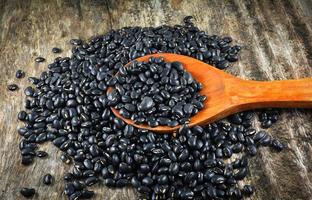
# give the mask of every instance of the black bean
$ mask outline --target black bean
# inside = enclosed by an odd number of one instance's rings
[[[275,139],[273,139],[271,145],[276,151],[280,151],[284,149],[284,145],[279,141]]]
[[[153,183],[153,179],[149,177],[145,177],[144,179],[143,177],[142,184],[148,186],[152,184]]]
[[[35,84],[35,85],[39,83],[40,80],[35,77],[28,77],[28,81],[33,84]]]
[[[120,163],[119,166],[119,171],[122,173],[126,173],[131,171],[131,166],[127,165],[129,164],[124,163]]]
[[[271,137],[269,135],[265,135],[265,136],[261,138],[258,142],[259,144],[263,146],[267,146],[271,144]]]
[[[194,106],[193,105],[188,103],[189,104],[185,104],[183,108],[184,112],[187,114],[192,114],[194,109]]]
[[[25,74],[25,72],[21,70],[17,70],[15,74],[15,77],[19,79],[24,78]]]
[[[145,164],[142,164],[140,167],[140,172],[145,173],[147,173],[151,170],[150,169],[149,165]]]
[[[20,192],[24,197],[29,198],[33,197],[35,194],[35,189],[33,188],[27,188],[25,187],[21,189]]]
[[[160,175],[157,180],[158,182],[158,184],[163,185],[169,184],[168,183],[168,176],[166,175]]]
[[[69,196],[69,200],[79,200],[77,199],[81,198],[82,194],[82,192],[78,191],[76,192],[75,192]]]
[[[72,182],[75,189],[78,190],[83,190],[81,189],[85,188],[85,186],[83,182],[81,181],[75,180]]]
[[[27,155],[23,156],[22,155],[21,163],[24,165],[31,165],[29,164],[33,163],[33,156]]]
[[[232,149],[234,153],[238,153],[242,151],[244,147],[241,143],[238,143],[234,145]]]
[[[185,150],[183,150],[181,154],[179,156],[179,158],[178,156],[179,161],[185,161],[189,156],[189,152],[186,148]]]
[[[68,139],[64,136],[60,136],[62,137],[59,137],[53,140],[53,144],[58,147],[59,147]]]
[[[226,180],[223,176],[219,175],[215,175],[211,177],[211,182],[217,184],[223,184],[225,181]]]
[[[271,127],[273,123],[272,122],[271,120],[265,120],[267,121],[263,121],[261,124],[262,129],[263,128],[267,128]]]
[[[45,175],[44,175],[43,179],[43,183],[46,185],[51,185],[53,181],[53,178],[51,174],[47,174]]]
[[[225,69],[229,66],[229,62],[227,60],[223,60],[223,61],[218,62],[216,65],[217,68],[221,69]]]
[[[195,136],[191,136],[188,140],[188,145],[191,147],[195,147],[197,143],[197,137]]]
[[[246,195],[252,195],[254,192],[254,187],[250,185],[245,185],[243,188],[243,193]]]
[[[253,140],[257,142],[258,141],[267,135],[268,134],[264,131],[260,131],[254,135]]]
[[[246,149],[248,153],[250,156],[255,156],[257,152],[257,149],[255,145],[249,145],[249,147],[248,145]]]
[[[24,111],[20,111],[18,114],[18,119],[21,121],[26,121],[27,119],[27,113]]]
[[[44,151],[37,151],[36,154],[36,156],[40,158],[44,158],[48,156],[48,153]]]
[[[128,185],[129,185],[129,181],[126,179],[120,179],[116,181],[116,187],[124,187]]]
[[[71,39],[70,42],[70,44],[75,45],[80,45],[82,42],[82,40],[78,39]]]
[[[233,152],[231,148],[232,147],[226,146],[228,147],[223,148],[223,155],[228,158],[230,158],[232,156]]]
[[[52,48],[52,52],[55,53],[61,53],[63,51],[59,48],[57,47],[53,47],[55,48]]]
[[[169,167],[169,173],[172,175],[176,175],[179,171],[179,164],[177,163],[171,163]]]
[[[42,143],[46,141],[47,139],[47,134],[46,133],[43,133],[39,134],[36,138],[36,143]]]
[[[113,179],[109,178],[108,178],[104,180],[104,184],[109,187],[114,187],[116,183]]]
[[[29,147],[26,147],[21,150],[21,153],[24,157],[26,155],[35,156],[35,152],[34,149],[33,149]]]
[[[18,85],[14,84],[9,84],[7,87],[8,90],[10,91],[14,91],[18,89],[19,88]]]
[[[142,111],[146,111],[152,108],[155,104],[152,98],[148,97],[144,97],[142,101],[138,107],[138,110]]]
[[[84,159],[83,164],[86,169],[93,169],[93,167],[94,167],[92,162],[90,162],[92,161],[88,159]]]
[[[95,177],[94,176],[87,178],[85,181],[86,185],[89,186],[96,184],[98,181],[99,180]]]
[[[133,176],[131,180],[131,185],[136,188],[138,188],[141,184],[137,177]]]
[[[172,151],[169,151],[168,154],[169,158],[174,162],[178,161],[177,160],[176,154]]]
[[[68,196],[72,195],[75,191],[75,188],[72,182],[70,182],[66,184],[65,187],[65,194]]]
[[[35,57],[35,62],[39,63],[40,62],[44,62],[45,60],[45,58],[41,57],[37,57],[36,59]]]

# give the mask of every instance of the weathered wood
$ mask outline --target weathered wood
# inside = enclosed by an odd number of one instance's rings
[[[72,38],[88,38],[95,35],[107,32],[110,28],[120,28],[126,26],[154,26],[164,24],[178,24],[185,15],[193,15],[198,26],[210,34],[231,35],[235,42],[243,45],[240,61],[231,68],[229,72],[244,79],[265,80],[271,80],[312,77],[312,4],[310,0],[263,0],[256,1],[232,0],[225,1],[211,0],[207,1],[195,0],[182,1],[176,0],[132,1],[90,1],[68,0],[64,1],[16,0],[0,0],[0,142],[0,199],[22,199],[18,193],[19,189],[24,186],[32,186],[38,189],[39,195],[33,199],[65,199],[63,192],[64,185],[62,174],[70,168],[59,161],[60,152],[49,144],[45,144],[41,148],[47,150],[50,155],[48,159],[42,160],[37,159],[34,164],[29,167],[22,167],[19,160],[18,142],[19,138],[16,129],[18,123],[16,116],[19,110],[23,109],[23,90],[28,84],[26,79],[16,80],[14,76],[16,69],[23,69],[28,76],[37,76],[46,68],[46,64],[35,64],[33,60],[38,54],[46,58],[48,64],[56,56],[51,53],[51,48],[55,46],[61,47],[64,51],[61,56],[70,55],[70,46],[67,42]],[[282,110],[279,122],[269,129],[270,134],[286,143],[286,150],[278,154],[265,148],[261,149],[257,156],[250,161],[252,178],[248,178],[245,182],[255,184],[257,193],[249,199],[258,200],[263,199],[267,200],[280,199],[287,200],[298,199],[303,200],[312,199],[312,135],[311,110]],[[130,188],[118,189],[109,189],[100,185],[92,188],[98,193],[96,199],[136,199],[136,192]],[[50,172],[56,177],[56,183],[52,187],[44,186],[40,180],[44,174]],[[16,83],[22,88],[17,92],[8,92],[5,87],[10,83]],[[259,126],[255,121],[255,126]]]

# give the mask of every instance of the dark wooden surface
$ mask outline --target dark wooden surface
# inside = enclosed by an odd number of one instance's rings
[[[39,75],[55,57],[51,52],[51,48],[55,46],[61,47],[64,51],[61,56],[70,55],[70,46],[67,42],[72,38],[88,38],[93,35],[104,33],[113,28],[120,28],[126,26],[155,26],[163,24],[178,24],[185,15],[193,15],[196,23],[200,28],[210,34],[230,35],[234,38],[234,42],[243,45],[240,61],[228,70],[232,74],[246,79],[263,80],[286,79],[312,77],[312,0],[263,0],[255,1],[239,0],[227,1],[211,0],[207,1],[195,0],[181,1],[177,0],[129,1],[99,1],[59,0],[55,1],[25,0],[0,0],[0,158],[0,200],[22,199],[19,193],[19,189],[24,186],[31,186],[36,188],[39,193],[34,199],[66,199],[63,193],[64,183],[61,175],[71,167],[63,164],[59,159],[60,152],[50,144],[44,144],[41,148],[49,152],[49,158],[44,160],[37,159],[34,164],[29,167],[23,167],[20,163],[18,144],[19,137],[16,130],[19,125],[16,116],[19,110],[23,109],[23,90],[28,84],[26,79],[16,80],[14,76],[17,69],[23,69],[28,76]],[[273,152],[269,149],[262,148],[256,157],[251,160],[250,176],[244,181],[256,185],[256,194],[248,199],[259,200],[308,200],[312,198],[312,112],[308,110],[300,110],[290,109],[282,111],[279,122],[269,129],[270,134],[284,142],[286,150],[278,154]],[[91,188],[97,192],[96,199],[110,199],[115,200],[136,199],[137,193],[130,188],[118,189],[108,189],[101,184]],[[40,180],[44,174],[49,172],[55,176],[56,183],[50,187],[43,185]],[[10,83],[16,83],[22,88],[17,92],[8,92],[5,87]],[[35,64],[33,60],[38,55],[48,58],[45,64]],[[255,120],[255,126],[259,128],[259,124]]]

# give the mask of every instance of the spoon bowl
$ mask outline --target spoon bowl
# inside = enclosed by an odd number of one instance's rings
[[[201,83],[203,86],[199,93],[206,96],[207,98],[204,102],[204,108],[190,118],[188,125],[191,127],[195,125],[203,125],[226,117],[232,114],[243,111],[253,109],[269,107],[312,108],[312,78],[308,78],[295,80],[273,81],[268,81],[266,82],[242,80],[201,61],[187,56],[168,53],[158,53],[144,56],[136,59],[139,62],[147,61],[151,57],[162,57],[165,62],[172,62],[177,61],[181,63],[186,71],[190,72],[195,80]],[[133,120],[122,117],[117,109],[110,107],[115,116],[122,119],[127,123],[138,128],[150,130],[159,133],[164,133],[173,132],[179,129],[180,125],[174,127],[162,126],[151,127],[146,124],[136,124]],[[107,92],[111,92],[112,88],[109,88]],[[126,66],[130,64],[129,62]]]

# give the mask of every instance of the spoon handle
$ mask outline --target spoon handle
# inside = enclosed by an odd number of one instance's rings
[[[234,90],[232,96],[236,96],[237,99],[233,99],[249,109],[262,108],[268,107],[291,108],[312,108],[312,78],[305,78],[303,79],[292,80],[270,81],[266,82],[256,81],[242,81],[238,92],[237,93],[237,86],[235,92]],[[236,95],[233,94],[236,92]]]

